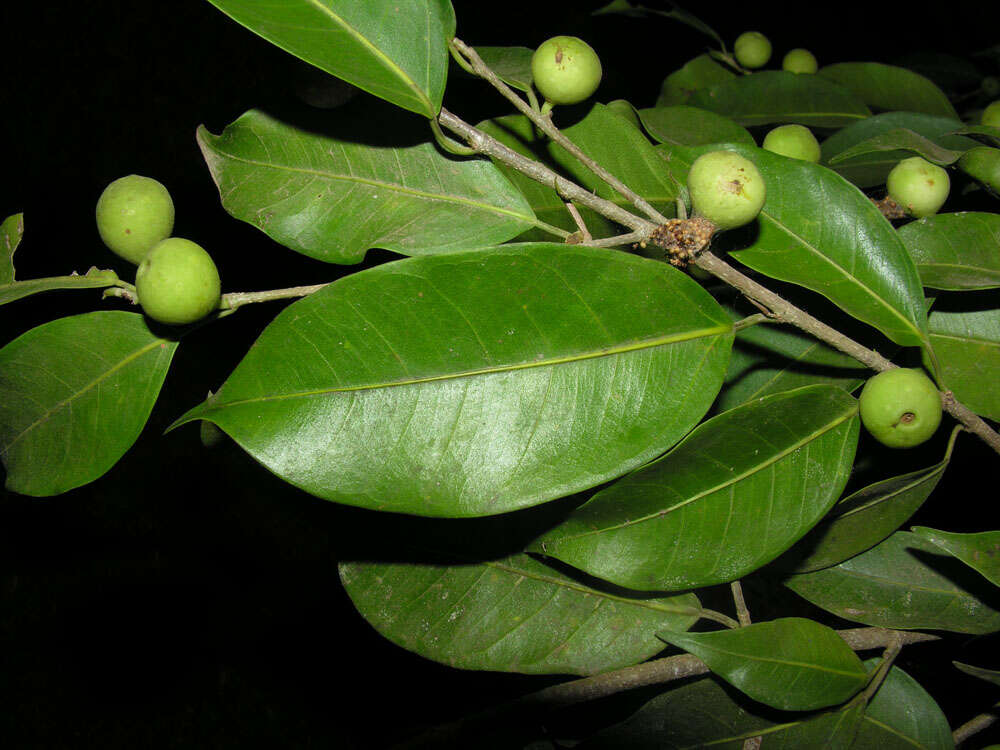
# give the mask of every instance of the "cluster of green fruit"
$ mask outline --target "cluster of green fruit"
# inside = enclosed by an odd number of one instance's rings
[[[221,285],[218,271],[210,255],[199,245],[189,240],[171,236],[175,213],[173,201],[166,187],[154,179],[137,175],[129,175],[111,182],[100,196],[96,209],[96,220],[99,233],[106,246],[125,260],[138,265],[135,282],[136,297],[144,312],[158,322],[174,325],[188,324],[202,319],[218,307],[221,294]]]

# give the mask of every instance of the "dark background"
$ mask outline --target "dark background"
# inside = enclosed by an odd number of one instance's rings
[[[366,524],[383,524],[382,546],[413,526],[317,500],[275,479],[229,443],[206,451],[193,424],[163,436],[165,426],[219,385],[282,304],[255,305],[184,340],[145,433],[117,467],[91,485],[48,500],[0,494],[0,741],[10,748],[171,747],[375,747],[399,731],[544,686],[551,679],[458,672],[427,662],[384,641],[354,612],[337,579],[336,560],[368,553],[355,544]],[[231,21],[204,0],[117,1],[5,4],[0,21],[3,157],[0,218],[23,211],[26,236],[15,258],[19,279],[111,267],[128,279],[134,270],[101,245],[92,217],[96,200],[109,181],[131,172],[155,177],[170,188],[177,208],[176,235],[196,240],[217,258],[226,292],[314,283],[351,271],[297,256],[225,213],[193,138],[199,123],[216,133],[248,108],[261,108],[292,121],[315,114],[296,93],[316,77],[306,66]],[[966,54],[999,42],[997,11],[985,3],[947,3],[931,12],[870,3],[823,4],[700,3],[691,9],[731,42],[746,29],[763,30],[774,42],[775,60],[795,45],[811,48],[822,63],[851,60],[891,61],[918,50]],[[710,40],[673,21],[588,16],[600,3],[568,3],[574,10],[521,0],[494,5],[456,0],[458,35],[471,44],[517,44],[531,47],[558,32],[582,35],[600,52],[607,74],[598,99],[627,98],[638,106],[652,106],[663,76],[707,48]],[[958,723],[996,703],[1000,692],[968,678],[953,679],[949,657],[998,668],[991,640],[952,638],[952,651],[921,646],[907,650],[902,661]],[[970,491],[967,477],[995,457],[964,436],[954,464],[920,520],[957,531],[977,530],[982,504],[996,490]],[[89,291],[40,294],[0,309],[0,346],[33,326],[64,315],[122,306]],[[476,83],[455,74],[445,104],[471,121],[508,112],[504,102]],[[892,469],[916,469],[940,460],[941,444],[900,457],[863,446]],[[750,596],[750,609],[761,617],[769,603]],[[373,250],[368,265],[392,257]]]

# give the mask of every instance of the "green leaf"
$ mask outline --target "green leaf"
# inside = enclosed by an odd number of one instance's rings
[[[668,265],[609,250],[550,243],[395,261],[342,278],[288,307],[271,323],[212,400],[191,410],[177,424],[200,418],[215,422],[261,463],[288,482],[325,499],[382,510],[434,516],[492,515],[540,503],[608,481],[664,452],[699,421],[719,390],[733,336],[728,316],[700,286]]]
[[[953,661],[953,665],[961,671],[1000,686],[1000,671],[986,669]]]
[[[987,140],[991,140],[995,146],[1000,146],[1000,127],[981,125],[970,125],[956,129],[955,133],[961,135],[976,135],[985,136]]]
[[[942,308],[933,310],[929,318],[930,342],[940,367],[939,376],[942,387],[952,391],[957,399],[981,416],[1000,421],[1000,391],[997,387],[997,374],[1000,370],[1000,301],[993,295],[985,307],[962,311],[954,311]]]
[[[118,311],[102,311],[59,319],[33,328],[0,350],[0,453],[7,470],[7,489],[32,496],[53,496],[95,480],[109,470],[133,444],[149,417],[178,344],[151,333],[143,315]]]
[[[662,84],[656,106],[661,107],[687,103],[695,91],[735,79],[737,75],[715,61],[707,53],[691,59],[681,68],[667,76]]]
[[[903,346],[924,344],[927,333],[923,291],[916,267],[895,230],[872,202],[853,185],[826,168],[797,159],[790,159],[759,149],[730,146],[754,162],[766,180],[767,198],[758,220],[759,231],[748,248],[731,253],[740,262],[773,278],[797,284],[822,294],[851,315],[877,328],[894,342]]]
[[[913,532],[926,539],[976,570],[996,586],[1000,586],[1000,531],[991,531],[975,533],[953,533],[920,526],[911,528]]]
[[[876,151],[831,163],[834,158],[856,145],[898,129],[910,130],[927,139],[939,147],[962,152],[979,145],[976,141],[952,133],[963,124],[958,119],[908,112],[891,112],[877,115],[845,127],[825,140],[821,145],[821,162],[829,165],[846,179],[862,188],[867,188],[885,184],[888,173],[901,160],[911,155],[908,150]]]
[[[874,697],[869,703],[855,741],[852,750],[951,750],[955,747],[948,720],[936,702],[917,681],[897,666],[893,666]],[[878,659],[865,660],[865,666],[873,670],[879,663]]]
[[[339,137],[322,136],[281,123],[260,111],[249,111],[216,136],[201,127],[197,139],[228,213],[254,225],[288,248],[325,262],[358,263],[370,247],[380,247],[407,255],[442,253],[510,240],[536,221],[524,198],[488,160],[479,159],[462,160],[445,156],[428,142],[415,145],[377,144],[353,141],[349,133]],[[351,131],[360,127],[371,128],[369,121],[350,121],[344,123]]]
[[[699,31],[713,39],[724,50],[725,45],[722,39],[714,29],[700,19],[679,7],[675,7],[669,11],[650,8],[640,5],[634,6],[626,0],[613,0],[608,4],[592,12],[592,15],[617,14],[639,18],[647,18],[651,16],[659,16],[673,19]]]
[[[701,633],[659,632],[662,639],[702,659],[713,672],[755,700],[778,709],[801,711],[828,707],[845,701],[866,685],[868,675],[860,659],[834,630],[811,620],[802,618],[783,618],[734,629]]]
[[[737,77],[693,92],[686,102],[658,101],[657,105],[679,103],[686,103],[721,114],[744,126],[756,126],[774,123],[796,123],[811,127],[842,127],[868,117],[871,113],[864,103],[843,86],[815,75],[800,75],[784,71],[761,71],[750,75]]]
[[[666,456],[630,474],[595,495],[558,526],[543,535],[529,547],[617,585],[644,590],[680,590],[734,580],[764,565],[790,546],[828,511],[846,482],[854,456],[858,434],[857,401],[847,393],[831,386],[812,386],[762,399],[721,414],[702,424]]]
[[[0,289],[14,282],[15,276],[15,270],[13,260],[13,256],[21,240],[24,231],[23,214],[19,213],[6,218],[0,226]],[[0,291],[0,298],[2,298],[2,291]]]
[[[362,616],[386,638],[404,648],[456,668],[542,674],[593,674],[634,665],[660,652],[664,644],[653,634],[661,628],[685,630],[698,620],[700,605],[693,593],[661,598],[635,597],[625,593],[601,591],[575,581],[522,553],[501,559],[461,564],[437,564],[373,562],[344,562],[338,567],[345,589]]]
[[[899,228],[899,236],[916,263],[923,286],[945,290],[974,290],[1000,287],[1000,215],[984,212],[958,212],[935,215],[911,222]]]
[[[436,117],[441,105],[449,61],[448,44],[455,32],[455,15],[449,0],[366,0],[360,3],[355,0],[284,0],[278,4],[270,0],[208,0],[217,8],[250,30],[288,52],[321,69],[395,105],[428,117]]]
[[[867,486],[839,501],[824,519],[777,562],[779,567],[791,566],[790,572],[802,573],[817,570],[835,565],[873,547],[889,536],[917,511],[935,488],[950,461],[958,428],[952,432],[945,456],[942,461],[925,469],[890,478]]]
[[[4,283],[0,283],[0,306],[31,295],[47,291],[66,289],[81,289],[104,288],[117,285],[118,277],[113,270],[101,270],[93,267],[83,276],[75,274],[65,276],[49,277]]]
[[[790,577],[784,581],[788,587],[815,605],[845,619],[873,626],[900,629],[937,629],[963,633],[982,634],[1000,630],[1000,615],[997,591],[953,557],[943,555],[937,546],[912,533],[896,532],[877,546],[834,567]]]
[[[474,48],[486,65],[506,83],[513,88],[526,92],[530,90],[533,78],[531,66],[531,59],[534,51],[526,47],[514,46],[481,46]]]
[[[900,112],[914,112],[958,119],[958,115],[945,94],[933,82],[921,75],[905,68],[878,63],[848,62],[825,66],[818,71],[818,75],[836,82],[851,91],[867,105],[877,110]]]
[[[707,110],[684,105],[674,105],[642,109],[638,111],[643,126],[656,141],[676,145],[696,146],[705,144],[726,142],[741,143],[752,146],[757,145],[748,131],[728,118]]]
[[[907,128],[896,128],[867,139],[833,156],[829,161],[829,165],[834,168],[841,162],[858,156],[885,151],[902,151],[916,154],[933,163],[944,166],[952,164],[958,160],[964,152],[941,147],[929,139]]]

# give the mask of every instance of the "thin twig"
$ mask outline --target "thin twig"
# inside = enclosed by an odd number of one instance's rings
[[[223,295],[220,304],[221,309],[235,309],[245,304],[263,302],[290,298],[307,296],[326,286],[326,284],[321,284],[255,292],[234,292]]]
[[[953,731],[953,740],[956,746],[968,739],[975,734],[989,727],[997,721],[1000,716],[1000,703],[997,703],[992,710],[981,714],[966,722]]]
[[[751,625],[751,617],[746,605],[740,581],[736,580],[730,584],[738,619],[741,626],[745,627]]]

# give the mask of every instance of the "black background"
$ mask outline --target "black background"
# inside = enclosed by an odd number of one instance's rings
[[[221,383],[281,304],[252,306],[184,340],[147,430],[121,463],[97,482],[53,499],[0,495],[0,741],[10,748],[171,747],[375,747],[398,732],[550,684],[551,679],[458,672],[426,661],[384,641],[355,613],[336,579],[336,560],[371,553],[356,546],[360,525],[386,523],[384,543],[413,526],[320,501],[284,485],[231,445],[205,451],[193,425],[162,436],[167,424]],[[329,266],[295,255],[224,212],[193,137],[199,123],[217,133],[245,110],[257,107],[289,120],[314,115],[295,93],[311,69],[229,20],[204,0],[5,4],[0,31],[2,75],[0,217],[23,211],[26,236],[15,258],[19,279],[111,267],[128,279],[134,271],[101,245],[92,210],[106,183],[129,172],[153,176],[170,188],[177,208],[176,235],[197,240],[217,258],[226,292],[314,283],[356,270]],[[872,3],[700,4],[691,9],[731,42],[742,30],[759,29],[772,37],[776,59],[792,46],[809,46],[822,63],[851,60],[892,61],[901,55],[924,50],[962,54],[1000,42],[996,12],[986,3],[949,3],[932,11]],[[471,44],[517,44],[531,47],[558,32],[582,35],[600,52],[607,73],[597,99],[627,98],[638,106],[652,106],[663,76],[706,48],[710,40],[675,22],[588,16],[600,3],[568,3],[574,10],[521,0],[496,5],[456,1],[458,35]],[[999,691],[969,678],[953,679],[948,657],[1000,668],[989,639],[952,638],[952,652],[926,645],[908,650],[902,662],[942,704],[955,724],[996,703]],[[977,530],[983,501],[997,492],[970,488],[967,477],[993,458],[970,437],[961,437],[956,462],[919,520],[956,531]],[[0,309],[0,345],[47,319],[122,305],[92,291],[46,293]],[[445,104],[471,121],[508,112],[504,102],[476,82],[455,74]],[[866,443],[862,447],[890,470],[920,468],[941,459],[942,441],[899,458]],[[750,611],[765,612],[770,603],[752,599]],[[392,256],[373,250],[367,265]]]

